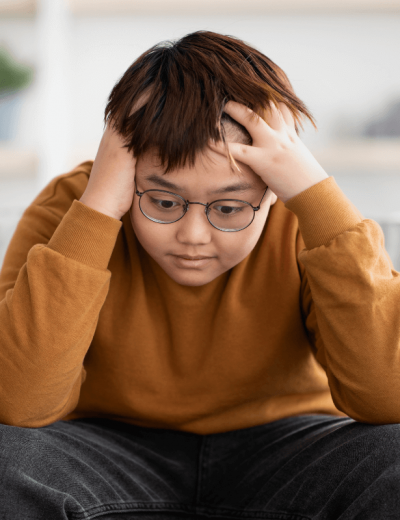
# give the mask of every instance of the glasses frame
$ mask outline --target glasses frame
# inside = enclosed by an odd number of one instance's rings
[[[141,212],[145,217],[154,222],[161,224],[171,224],[180,220],[184,217],[189,209],[189,204],[197,204],[205,206],[205,212],[208,222],[216,229],[226,232],[236,232],[245,229],[251,225],[254,220],[256,211],[260,209],[261,204],[268,189],[268,185],[266,188],[258,206],[254,206],[249,202],[237,199],[218,199],[213,201],[209,203],[204,203],[186,200],[186,199],[178,194],[166,190],[158,189],[151,189],[140,192],[137,188],[135,178],[135,192],[139,197],[139,208]],[[253,217],[249,224],[243,228],[230,230],[220,228],[216,226],[210,221],[209,216],[209,207],[216,202],[220,202],[221,201],[234,201],[244,203],[250,206],[253,210]],[[182,216],[174,221],[168,222],[159,221],[158,219],[154,219],[145,214],[141,207],[141,198],[145,193],[153,191],[162,192],[179,197],[185,204],[184,208],[184,212]]]

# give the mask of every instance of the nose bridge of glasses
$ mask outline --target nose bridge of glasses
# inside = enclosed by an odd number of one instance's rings
[[[205,206],[205,210],[207,210],[207,208],[209,205],[209,203],[205,204],[206,203],[196,202],[186,201],[187,206],[187,210],[189,210],[189,205],[192,204],[196,204],[200,205]]]

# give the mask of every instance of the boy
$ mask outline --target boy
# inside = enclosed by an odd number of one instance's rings
[[[105,113],[106,127],[96,159],[52,180],[25,211],[8,249],[0,276],[2,487],[0,498],[2,518],[266,518],[305,519],[395,518],[400,505],[398,373],[400,286],[377,222],[363,218],[298,138],[300,114],[314,121],[280,68],[260,52],[237,39],[202,30],[186,36],[172,46],[157,45],[138,58],[112,90]]]

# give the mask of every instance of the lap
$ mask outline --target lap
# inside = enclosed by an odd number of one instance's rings
[[[291,520],[310,519],[316,520],[393,519],[398,518],[400,507],[400,424],[376,425],[361,423],[348,418],[325,415],[304,415],[287,418],[253,428],[215,435],[206,441],[202,472],[202,490],[198,500],[211,511],[241,511],[241,518],[257,518]]]
[[[27,520],[113,518],[160,520],[164,518],[224,518],[302,520],[363,519],[394,518],[400,508],[400,425],[373,425],[360,423],[348,418],[325,415],[301,415],[250,428],[208,435],[140,427],[119,422],[101,419],[84,419],[57,423],[38,429],[20,428],[0,425],[0,517],[5,520],[19,518]]]
[[[136,427],[122,422],[99,419],[81,419],[69,421],[59,421],[48,426],[35,429],[0,425],[0,513],[0,518],[6,520],[20,518],[36,520],[80,519],[103,518],[130,518],[129,513],[155,513],[145,518],[158,520],[167,516],[159,516],[157,512],[182,514],[181,518],[192,518],[189,514],[195,499],[197,455],[200,437],[192,433]]]

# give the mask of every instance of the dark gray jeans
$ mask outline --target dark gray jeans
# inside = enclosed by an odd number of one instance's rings
[[[384,520],[400,518],[400,424],[378,425],[364,424],[351,419],[326,415],[301,415],[254,427],[215,434],[201,435],[172,430],[145,428],[105,419],[80,419],[67,422],[59,421],[42,428],[23,428],[0,425],[0,520],[127,519],[198,519],[351,520]]]

